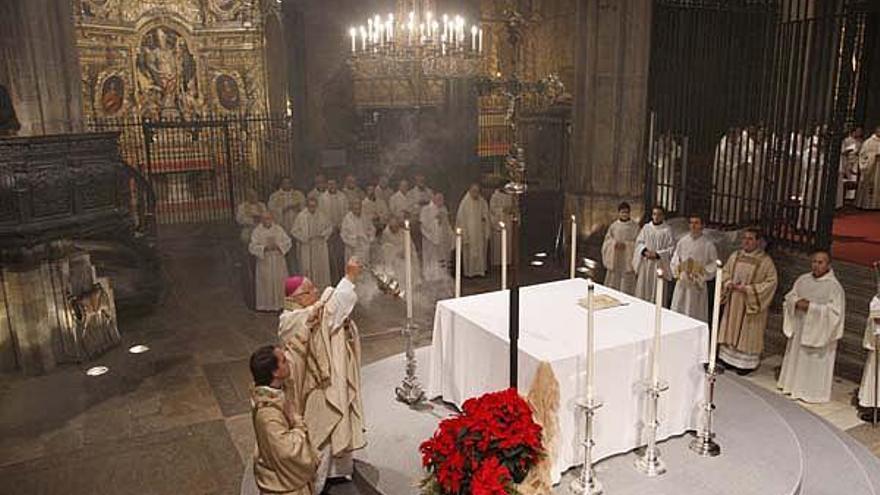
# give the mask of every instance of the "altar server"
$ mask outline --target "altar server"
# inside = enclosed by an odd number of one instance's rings
[[[652,210],[652,221],[643,226],[636,240],[636,244],[633,255],[632,265],[637,277],[636,281],[635,296],[647,301],[654,301],[657,277],[656,269],[662,269],[664,282],[671,279],[669,264],[675,245],[671,229],[664,223],[665,215],[664,209],[656,205]]]
[[[305,204],[305,197],[301,192],[293,188],[290,178],[284,177],[281,181],[279,189],[272,193],[269,198],[267,206],[271,210],[276,221],[289,233],[297,216]]]
[[[255,306],[258,311],[276,311],[282,309],[284,297],[284,281],[288,274],[285,255],[291,247],[291,240],[282,227],[274,222],[272,214],[267,212],[262,215],[261,223],[254,228],[249,246],[249,252],[256,257],[255,280]]]
[[[442,193],[435,193],[432,201],[421,210],[420,218],[422,226],[421,233],[423,240],[423,276],[426,282],[441,281],[449,277],[448,270],[449,255],[452,247],[453,232],[449,222],[449,216]]]
[[[268,209],[266,204],[260,201],[257,192],[250,188],[245,191],[245,200],[236,207],[236,221],[241,229],[240,234],[240,238],[243,243],[250,243],[251,234],[255,226],[260,223],[262,216]]]
[[[673,275],[677,280],[673,295],[671,309],[675,311],[705,322],[708,318],[708,302],[707,281],[714,279],[716,272],[717,251],[714,243],[703,235],[703,224],[702,217],[698,214],[693,214],[688,217],[690,233],[681,238],[678,242],[670,264]]]
[[[783,331],[788,341],[777,386],[786,394],[790,394],[792,398],[814,403],[828,402],[831,396],[837,341],[842,337],[844,328],[845,300],[844,290],[832,271],[829,253],[819,250],[812,257],[812,271],[799,277],[791,290],[785,297],[783,305]]]
[[[320,289],[328,286],[331,282],[329,263],[328,240],[333,230],[332,226],[322,213],[318,210],[316,197],[312,196],[307,199],[307,207],[296,219],[292,233],[293,237],[297,240],[299,260],[302,273],[309,277]]]
[[[499,222],[503,222],[509,230],[514,211],[514,199],[511,195],[506,193],[503,188],[497,188],[493,193],[489,202],[489,206],[492,236],[490,244],[492,266],[500,266],[502,261],[501,239],[502,231]],[[508,263],[510,262],[510,247],[508,244]]]
[[[618,205],[618,219],[609,226],[602,246],[602,259],[606,270],[605,285],[616,290],[632,295],[635,289],[635,274],[632,263],[635,246],[639,231],[639,227],[637,223],[631,220],[631,209],[629,203],[623,202]]]
[[[375,229],[371,219],[362,214],[362,208],[361,203],[356,201],[351,204],[350,211],[343,220],[341,228],[341,237],[345,245],[345,259],[350,259],[354,258],[363,263],[370,263],[370,251],[372,244],[375,239]]]
[[[481,194],[479,184],[473,183],[469,188],[459,204],[456,217],[456,226],[462,229],[462,275],[468,277],[485,276],[487,268],[487,248],[490,230],[489,206]]]
[[[880,125],[875,130],[872,136],[865,140],[859,151],[859,162],[860,176],[856,199],[856,207],[863,209],[876,210],[880,209],[880,162],[877,161],[880,156]]]
[[[875,406],[875,397],[876,349],[877,336],[880,336],[880,292],[872,298],[870,304],[869,313],[863,338],[863,347],[869,351],[863,371],[858,397],[859,408],[862,409],[861,419],[865,421],[873,421],[873,409]]]
[[[743,231],[741,249],[731,255],[724,266],[722,280],[715,283],[723,283],[723,294],[722,301],[725,305],[719,331],[719,358],[729,365],[738,369],[738,373],[745,374],[754,370],[759,366],[764,344],[764,334],[767,324],[769,307],[777,288],[777,273],[773,261],[760,246],[761,234],[757,228],[748,228]]]

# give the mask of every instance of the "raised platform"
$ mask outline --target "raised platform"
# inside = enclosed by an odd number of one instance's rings
[[[700,458],[688,450],[689,434],[659,444],[669,472],[659,478],[649,479],[636,472],[631,465],[636,456],[632,453],[615,456],[599,462],[595,469],[609,495],[650,493],[684,495],[693,494],[767,495],[780,494],[880,494],[880,461],[864,448],[824,420],[786,399],[729,374],[720,378],[717,390],[717,439],[722,447],[722,455],[715,458]],[[415,411],[395,401],[393,389],[403,377],[404,356],[397,355],[364,367],[362,374],[365,413],[368,421],[368,447],[356,454],[356,480],[364,492],[368,490],[383,495],[418,494],[417,484],[423,475],[418,448],[420,442],[431,436],[440,420],[453,412],[448,406],[434,401]],[[427,369],[430,354],[428,347],[416,351],[420,370]],[[569,493],[567,487],[577,469],[568,472],[556,489],[556,494]],[[600,409],[596,426],[601,428],[602,414]]]

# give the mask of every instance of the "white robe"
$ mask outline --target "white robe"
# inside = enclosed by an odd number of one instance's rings
[[[448,219],[448,211],[445,206],[440,209],[432,201],[421,210],[420,219],[421,224],[423,265],[423,276],[426,282],[445,280],[449,277],[448,270],[449,254],[452,248],[453,232]]]
[[[490,215],[492,236],[490,244],[492,266],[500,266],[502,261],[501,250],[501,229],[498,222],[504,222],[508,229],[511,224],[513,203],[513,197],[499,190],[495,190],[492,195],[489,202],[489,209]],[[507,250],[508,254],[507,259],[510,264],[510,246],[508,242]]]
[[[430,188],[426,187],[420,189],[418,186],[413,186],[408,193],[407,196],[410,206],[410,213],[413,219],[418,219],[422,208],[431,202],[434,194]]]
[[[810,273],[802,275],[797,279],[793,287],[785,297],[783,304],[783,333],[789,338],[777,386],[786,394],[790,394],[793,399],[800,399],[806,402],[817,403],[830,401],[837,342],[843,336],[845,309],[845,293],[831,269],[828,273],[817,279]],[[811,301],[807,312],[796,310],[796,302],[802,298]]]
[[[650,223],[643,226],[636,240],[636,244],[633,254],[632,265],[637,277],[636,281],[635,296],[651,303],[655,300],[656,283],[657,277],[655,271],[659,268],[663,270],[665,280],[670,280],[671,276],[669,268],[669,262],[675,246],[672,231],[666,223],[658,225]],[[659,255],[659,259],[649,259],[641,255],[647,249],[654,251]]]
[[[410,216],[411,207],[410,198],[399,190],[390,196],[389,205],[391,214],[401,220],[415,218]]]
[[[844,186],[848,182],[853,182],[857,180],[858,174],[858,168],[859,152],[862,143],[861,140],[851,136],[847,136],[843,141],[841,147],[841,154],[839,162],[839,175],[835,207],[840,208],[844,206],[844,200],[855,198],[855,190],[846,191]]]
[[[331,281],[330,277],[329,256],[327,240],[332,232],[332,226],[319,210],[313,214],[306,209],[302,211],[295,221],[292,235],[297,241],[300,266],[303,274],[309,278],[317,288],[322,289],[330,285]]]
[[[356,187],[350,189],[344,186],[341,190],[346,197],[347,201],[349,205],[353,204],[356,202],[362,201],[365,196],[364,192],[360,188]]]
[[[382,259],[381,263],[382,271],[388,274],[401,283],[405,283],[405,272],[406,268],[405,264],[404,235],[404,230],[400,229],[395,234],[390,227],[386,227],[381,237],[381,253]],[[412,261],[412,278],[414,286],[418,286],[421,282],[421,276],[422,266],[420,262],[418,253],[415,249],[412,239],[410,242]]]
[[[390,188],[383,188],[377,185],[375,188],[375,195],[377,199],[382,199],[380,200],[384,201],[387,205],[390,200],[390,197],[394,194],[394,190]]]
[[[858,189],[856,197],[856,207],[864,209],[880,209],[880,166],[877,162],[877,158],[880,153],[880,139],[875,134],[864,141],[859,153],[859,167],[860,173]]]
[[[342,192],[330,193],[328,190],[319,197],[318,209],[331,224],[336,229],[340,228],[342,221],[349,210],[347,197]]]
[[[305,207],[305,198],[301,192],[293,189],[287,191],[280,189],[270,195],[267,206],[272,213],[275,220],[278,223],[289,233],[292,228],[293,224],[298,214]]]
[[[878,295],[873,298],[870,304],[870,309],[863,338],[863,347],[869,351],[867,357],[859,390],[859,406],[874,408],[875,368],[875,337],[880,334],[880,296]]]
[[[371,219],[362,213],[360,216],[355,216],[353,212],[349,212],[345,217],[342,223],[340,234],[345,246],[345,260],[356,257],[363,263],[370,263],[370,254],[371,246],[375,238],[375,228],[372,223]]]
[[[279,310],[283,307],[285,294],[284,286],[288,273],[285,256],[291,245],[291,240],[280,225],[274,224],[267,229],[262,223],[254,228],[249,246],[249,252],[257,258],[255,273],[255,308],[260,311],[274,311]],[[281,251],[267,249],[273,244]]]
[[[252,203],[246,202],[241,202],[236,209],[236,221],[241,228],[240,235],[241,242],[249,243],[253,229],[260,220],[262,216],[267,210],[267,206],[261,202]]]
[[[462,199],[457,210],[456,221],[457,226],[462,229],[462,275],[466,277],[485,276],[487,269],[487,246],[490,233],[490,222],[488,205],[482,195],[475,199],[467,192]]]
[[[602,247],[602,255],[603,263],[607,271],[604,283],[607,287],[632,295],[635,289],[635,274],[632,263],[636,240],[639,233],[639,225],[634,221],[623,222],[618,219],[609,226]],[[620,249],[615,248],[617,243],[623,243],[624,247]]]
[[[389,209],[387,203],[382,199],[378,197],[374,200],[367,197],[362,200],[362,214],[368,218],[375,225],[383,225],[387,224],[389,215]]]
[[[713,242],[703,235],[695,239],[689,233],[679,240],[671,260],[670,267],[674,276],[677,280],[675,287],[671,306],[672,310],[689,316],[704,322],[708,321],[708,297],[706,281],[714,279],[716,272],[716,263],[718,256],[716,248]]]

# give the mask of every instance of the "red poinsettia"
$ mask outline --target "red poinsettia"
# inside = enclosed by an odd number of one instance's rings
[[[522,480],[543,454],[541,427],[534,422],[531,408],[513,388],[467,400],[462,406],[462,413],[442,421],[434,435],[420,446],[423,465],[429,473],[422,485],[425,495],[498,495],[514,493],[513,484]]]

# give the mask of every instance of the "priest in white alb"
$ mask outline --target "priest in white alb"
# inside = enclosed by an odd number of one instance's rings
[[[313,195],[307,199],[306,209],[301,212],[295,222],[291,233],[298,243],[298,256],[301,272],[311,279],[318,287],[323,288],[329,286],[331,282],[328,247],[328,239],[332,232],[332,226],[318,209],[317,200]]]
[[[630,219],[631,209],[629,203],[623,202],[618,205],[618,219],[609,226],[602,247],[602,255],[603,263],[606,269],[605,286],[633,295],[635,288],[635,274],[632,263],[635,246],[639,231],[639,225]]]
[[[860,174],[856,198],[856,207],[863,209],[874,210],[880,209],[880,159],[880,126],[878,126],[870,137],[863,142],[859,152],[859,166]]]
[[[362,268],[356,260],[348,260],[345,269],[346,276],[334,287],[327,287],[322,291],[306,277],[298,276],[287,279],[285,286],[285,310],[279,318],[278,335],[291,366],[297,366],[290,375],[294,382],[285,385],[292,410],[302,411],[311,444],[321,452],[322,462],[316,477],[316,494],[320,492],[326,478],[349,477],[353,472],[352,452],[365,446],[364,423],[361,389],[361,349],[358,329],[350,315],[358,300],[355,286]]]
[[[479,184],[473,183],[469,188],[459,204],[456,217],[456,224],[462,231],[462,275],[466,277],[485,276],[487,269],[487,250],[490,233],[490,218],[488,204],[481,194]]]
[[[860,418],[864,421],[873,422],[875,404],[876,355],[878,338],[880,340],[880,287],[878,287],[878,294],[874,296],[870,303],[862,345],[868,352],[858,393],[858,403],[861,410]]]
[[[448,278],[449,255],[452,248],[453,232],[449,222],[449,214],[445,204],[443,193],[435,193],[431,202],[422,209],[420,215],[421,224],[423,267],[423,277],[426,282],[442,281]]]
[[[249,252],[256,257],[255,280],[255,308],[259,311],[276,311],[282,309],[284,298],[284,282],[288,275],[288,269],[284,255],[291,249],[291,240],[282,227],[274,222],[271,212],[265,212],[262,217],[261,223],[254,228],[249,245]]]
[[[652,210],[652,221],[643,226],[637,238],[632,260],[632,265],[636,275],[636,281],[635,296],[649,302],[655,300],[655,294],[657,279],[656,270],[662,270],[664,283],[671,279],[669,265],[675,245],[672,231],[665,222],[665,210],[659,206],[655,206]]]
[[[708,300],[707,281],[715,278],[718,254],[714,243],[703,235],[703,220],[699,214],[691,214],[688,219],[690,232],[678,241],[670,265],[673,275],[677,281],[675,287],[671,306],[672,310],[704,322],[708,321]]]
[[[843,288],[835,276],[829,254],[823,250],[812,254],[811,272],[800,276],[789,293],[785,297],[783,305],[783,332],[788,340],[777,387],[792,398],[811,403],[830,402],[837,345],[844,332],[845,296]]]
[[[340,233],[342,240],[345,245],[345,258],[350,259],[354,258],[363,263],[370,263],[370,255],[372,243],[375,239],[375,228],[371,219],[362,213],[362,206],[360,202],[353,202],[350,206],[350,210],[343,220]]]
[[[490,241],[491,261],[492,266],[500,266],[502,262],[502,240],[502,230],[500,224],[502,221],[509,230],[513,214],[514,204],[513,196],[504,191],[503,187],[499,187],[493,193],[489,202],[489,206],[492,236]],[[507,246],[508,254],[507,260],[509,265],[510,255],[510,245]]]

